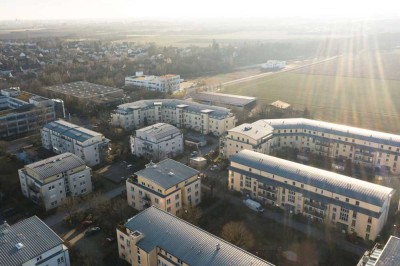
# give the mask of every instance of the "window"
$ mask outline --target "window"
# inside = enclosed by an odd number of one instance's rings
[[[42,259],[42,256],[40,256],[36,258],[37,260],[38,261]]]
[[[346,202],[348,203],[349,202],[349,198],[346,198]]]
[[[348,216],[349,210],[345,208],[341,207],[339,219],[346,222],[348,221]]]
[[[57,263],[60,264],[64,262],[64,257],[61,257],[57,259]]]
[[[171,203],[171,199],[167,199],[167,204],[170,204]]]
[[[180,204],[178,201],[176,204],[176,208],[177,208],[181,205]]]
[[[160,203],[159,202],[159,199],[158,198],[154,198],[156,204]]]
[[[359,206],[359,201],[356,201],[356,206]]]
[[[353,218],[356,218],[357,216],[357,212],[355,211],[353,211]]]
[[[371,228],[371,225],[367,225],[366,232],[370,232]]]
[[[350,226],[355,227],[356,224],[356,220],[352,220],[352,225]]]
[[[189,193],[191,192],[191,188],[189,187],[187,190],[188,194]]]
[[[368,223],[372,223],[372,217],[368,217]]]
[[[175,197],[176,200],[180,199],[179,198],[179,194],[176,194]]]

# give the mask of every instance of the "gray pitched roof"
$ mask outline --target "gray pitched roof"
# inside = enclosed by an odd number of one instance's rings
[[[33,216],[10,226],[6,225],[0,225],[0,265],[5,265],[9,266],[20,265],[63,243],[63,240],[41,220],[37,217]],[[15,246],[20,243],[24,246],[19,249]]]
[[[242,150],[237,154],[233,155],[230,159],[231,162],[238,163],[249,167],[253,169],[261,170],[269,173],[285,177],[304,184],[309,184],[315,187],[328,191],[352,198],[361,200],[378,206],[382,206],[388,196],[392,194],[394,190],[390,188],[332,172],[316,168],[256,152],[248,150]]]
[[[192,266],[215,265],[221,266],[228,265],[254,266],[259,265],[273,265],[233,245],[228,242],[213,235],[191,224],[153,206],[135,216],[126,223],[125,227],[132,231],[138,231],[144,236],[137,244],[138,247],[148,252],[158,247],[177,257],[187,264]],[[220,244],[220,250],[216,249],[217,244]]]
[[[102,135],[102,134],[76,125],[60,119],[59,120],[51,122],[45,125],[44,128],[51,130],[71,138],[81,142],[83,142],[92,138],[96,136]]]
[[[180,133],[179,129],[169,124],[163,123],[156,123],[158,124],[151,125],[147,127],[136,130],[136,132],[143,132],[147,134],[147,135],[156,139],[157,140],[161,139],[165,137],[173,134]]]
[[[171,159],[166,159],[158,163],[152,163],[147,165],[146,168],[135,173],[136,175],[145,177],[146,178],[166,189],[170,188],[178,184],[183,181],[188,179],[199,173],[198,171],[181,163]]]
[[[75,155],[71,153],[64,153],[59,155],[48,158],[31,164],[25,166],[25,168],[28,168],[35,172],[43,181],[45,178],[56,175],[63,172],[85,165],[85,163],[82,159]]]
[[[393,236],[391,236],[385,246],[381,254],[376,262],[375,266],[398,266],[400,263],[400,238]]]

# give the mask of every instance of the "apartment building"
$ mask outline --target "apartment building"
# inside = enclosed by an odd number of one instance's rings
[[[246,123],[228,130],[226,135],[220,138],[220,155],[226,158],[228,158],[244,149],[252,150],[260,153],[269,154],[271,151],[271,147],[273,144],[273,128],[269,126],[258,126],[251,124]]]
[[[223,107],[211,106],[182,100],[172,99],[158,99],[154,100],[145,100],[119,105],[117,109],[111,114],[111,125],[124,128],[126,130],[130,130],[148,125],[162,122],[170,124],[180,128],[185,128],[197,131],[203,134],[207,134],[211,133],[217,136],[224,134],[224,132],[234,127],[237,120],[234,114],[231,113],[229,109]]]
[[[158,123],[141,129],[136,130],[136,135],[130,137],[131,150],[132,154],[141,157],[141,156],[145,157],[154,161],[159,161],[168,158],[172,158],[178,155],[183,153],[184,148],[183,141],[183,135],[178,128],[168,124],[162,123]]]
[[[398,266],[400,261],[400,252],[399,254],[400,246],[400,238],[391,235],[388,241],[384,246],[378,243],[374,247],[371,251],[366,251],[365,253],[357,265],[358,266]]]
[[[143,75],[143,72],[136,72],[136,76],[125,77],[125,86],[136,86],[145,88],[149,90],[153,90],[163,92],[174,92],[180,90],[180,84],[181,80],[179,75],[175,75],[169,74],[161,76],[147,75]]]
[[[250,125],[257,127],[264,127],[273,131],[273,137],[268,154],[284,147],[289,147],[333,158],[350,159],[353,163],[373,168],[378,168],[394,174],[400,174],[400,167],[398,163],[400,152],[400,135],[386,133],[331,123],[301,118],[291,118],[287,119],[258,120]],[[231,143],[233,147],[240,146],[240,142],[236,143],[236,141],[228,136],[221,150],[227,150],[224,155],[228,158],[239,150],[232,149],[228,149]],[[245,139],[252,136],[243,132]],[[261,136],[257,141],[262,141]]]
[[[11,225],[6,223],[0,224],[0,264],[6,266],[24,266],[47,265],[70,266],[70,262],[68,248],[63,244],[63,240],[41,220],[36,215]]]
[[[24,168],[18,170],[19,178],[21,186],[22,194],[29,199],[38,204],[43,204],[46,210],[49,210],[58,207],[66,197],[83,195],[92,192],[91,170],[81,158],[71,153],[64,153],[59,155],[24,166]]]
[[[67,152],[73,153],[85,161],[90,166],[98,165],[104,158],[104,157],[108,152],[108,146],[109,140],[105,138],[102,134],[76,125],[63,120],[58,120],[46,124],[41,130],[41,138],[43,147],[56,153],[59,154]]]
[[[158,265],[165,266],[174,266],[178,265],[191,266],[201,266],[205,265],[212,266],[245,265],[260,266],[266,266],[271,264],[232,244],[205,231],[169,213],[152,206],[133,217],[124,225],[117,228],[118,249],[120,258],[126,260],[130,265],[137,266],[154,266]]]
[[[0,138],[10,137],[38,130],[45,124],[55,120],[56,119],[55,104],[53,100],[22,91],[18,88],[1,89],[0,102]]]
[[[193,206],[198,205],[201,201],[201,182],[198,171],[181,163],[171,159],[167,159],[157,163],[149,163],[146,168],[135,173],[132,178],[127,179],[126,183],[128,204],[138,210],[142,210],[153,205],[174,215],[178,213],[187,206]]]
[[[395,193],[393,189],[335,173],[304,165],[248,150],[244,150],[230,157],[230,162],[228,184],[230,190],[239,191],[265,204],[276,205],[292,213],[300,213],[317,222],[323,222],[350,233],[354,232],[359,236],[368,240],[374,240],[380,232],[387,220],[391,197]]]

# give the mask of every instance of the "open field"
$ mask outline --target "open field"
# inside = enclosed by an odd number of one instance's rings
[[[392,80],[386,80],[354,78],[340,76],[310,75],[291,73],[284,73],[275,75],[233,85],[224,87],[223,91],[229,93],[257,97],[260,103],[270,103],[278,99],[291,103],[296,108],[302,108],[306,107],[310,109],[313,118],[323,120],[382,131],[397,133],[400,126],[400,120],[398,116],[400,112],[400,81]]]
[[[295,71],[295,73],[319,75],[340,76],[375,79],[379,79],[400,80],[400,49],[387,51],[374,51],[362,52],[355,54],[349,54],[331,61],[326,62],[322,64],[312,66]]]

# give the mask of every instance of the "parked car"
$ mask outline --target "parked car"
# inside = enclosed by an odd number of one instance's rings
[[[88,236],[86,237],[93,235],[97,233],[101,230],[100,227],[93,227],[89,228],[87,231],[86,229],[85,236]]]
[[[255,211],[260,212],[264,212],[264,210],[261,206],[261,204],[253,200],[249,199],[246,199],[243,201],[246,206]]]
[[[126,168],[128,169],[132,169],[134,167],[133,164],[129,164],[129,166],[128,164]]]

